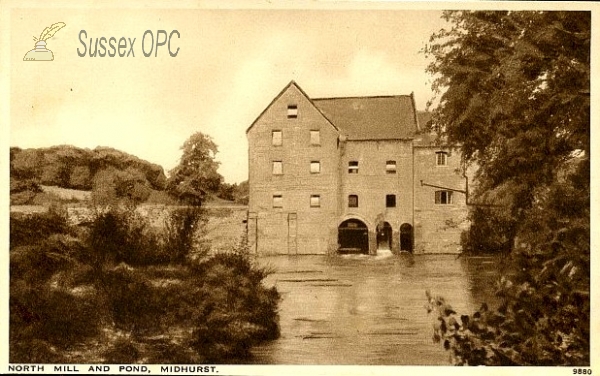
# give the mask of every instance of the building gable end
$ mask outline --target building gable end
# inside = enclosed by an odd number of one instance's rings
[[[255,124],[259,122],[272,106],[277,103],[280,98],[293,87],[298,90],[301,94],[320,115],[327,123],[331,125],[333,129],[337,132],[340,130],[323,114],[319,108],[315,106],[313,102],[310,98],[296,82],[292,80],[289,84],[285,86],[283,90],[276,96],[246,130],[246,135],[253,128]]]

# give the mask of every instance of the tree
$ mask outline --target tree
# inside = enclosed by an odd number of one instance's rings
[[[535,187],[551,184],[556,178],[557,171],[578,152],[589,158],[590,55],[591,21],[590,12],[478,12],[456,11],[444,13],[444,18],[454,24],[450,30],[443,30],[431,37],[432,45],[425,51],[435,58],[428,68],[429,72],[437,76],[432,87],[440,100],[440,106],[434,112],[435,129],[452,142],[461,144],[465,162],[476,162],[479,167],[478,174],[481,190],[500,189],[513,191],[515,210],[533,204]]]
[[[217,171],[219,163],[213,159],[218,151],[217,145],[213,141],[211,137],[198,132],[188,138],[181,148],[183,152],[179,165],[170,171],[170,175],[167,182],[167,191],[172,195],[183,201],[193,205],[200,205],[202,201],[206,198],[208,193],[217,193],[224,178]]]
[[[112,167],[101,170],[97,172],[93,179],[92,199],[96,205],[105,206],[115,206],[121,203],[135,206],[145,201],[149,196],[151,192],[149,185],[142,172],[130,166],[122,172]]]
[[[443,16],[452,26],[432,35],[426,51],[434,59],[427,69],[436,77],[433,85],[439,104],[434,110],[433,129],[449,142],[461,145],[465,164],[474,163],[478,166],[476,197],[482,200],[503,196],[503,207],[496,210],[513,224],[509,236],[516,274],[502,283],[498,291],[503,302],[495,311],[484,307],[472,316],[459,317],[441,300],[430,297],[433,306],[438,306],[440,323],[435,334],[453,354],[457,364],[481,364],[580,365],[589,364],[589,316],[590,188],[589,167],[590,145],[590,60],[591,12],[447,11]],[[486,215],[474,216],[474,226],[486,227]]]

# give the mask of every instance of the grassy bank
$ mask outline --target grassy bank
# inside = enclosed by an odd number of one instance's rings
[[[248,259],[243,239],[242,211],[225,208],[204,210],[189,209],[172,210],[161,227],[151,226],[145,218],[134,211],[115,210],[96,214],[92,221],[80,226],[70,225],[64,212],[55,210],[39,213],[11,213],[10,230],[10,363],[238,363],[250,356],[251,346],[279,336],[277,309],[279,294],[274,288],[266,289],[261,282],[267,273]]]

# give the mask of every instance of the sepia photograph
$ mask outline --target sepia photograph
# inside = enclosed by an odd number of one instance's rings
[[[483,371],[591,375],[598,352],[593,340],[600,327],[590,319],[593,308],[592,267],[592,119],[592,53],[600,47],[591,33],[600,8],[594,3],[337,1],[52,2],[1,3],[0,63],[2,138],[8,156],[3,158],[5,213],[2,302],[0,373],[195,374],[397,374],[410,365],[410,372],[455,371],[451,366],[489,366]]]

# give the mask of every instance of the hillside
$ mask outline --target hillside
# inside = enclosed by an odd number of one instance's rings
[[[165,189],[166,177],[162,167],[121,151],[107,147],[97,147],[93,150],[69,145],[62,145],[45,148],[35,148],[23,149],[16,147],[10,147],[10,174],[11,180],[21,181],[34,180],[40,184],[48,186],[55,186],[68,189],[89,190],[93,188],[95,178],[102,172],[124,172],[135,177],[137,181],[151,189],[160,190]]]

